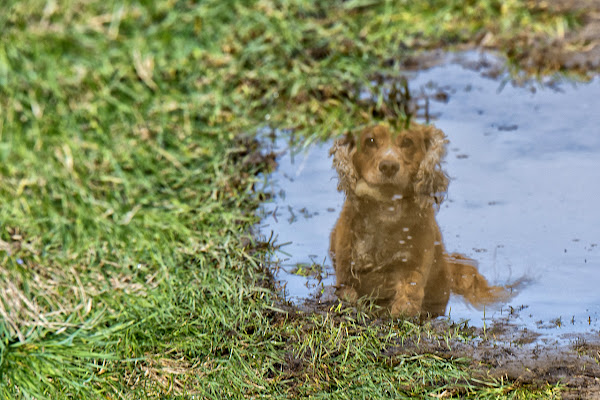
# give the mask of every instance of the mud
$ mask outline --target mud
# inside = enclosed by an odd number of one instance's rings
[[[535,35],[523,36],[511,41],[509,56],[513,56],[521,66],[528,70],[544,71],[551,66],[559,67],[557,69],[565,71],[575,71],[589,75],[600,70],[600,0],[536,0],[537,8],[551,10],[559,13],[572,12],[581,17],[583,24],[573,31],[565,32],[562,36],[552,39],[547,39]],[[493,40],[486,44],[484,40],[481,45],[494,47]]]
[[[571,336],[569,341],[540,340],[540,335],[506,321],[499,321],[491,328],[486,329],[473,327],[466,324],[457,324],[446,318],[426,321],[430,334],[411,339],[403,338],[401,342],[385,348],[380,355],[386,362],[394,362],[395,357],[410,354],[432,354],[448,360],[465,359],[469,360],[469,368],[476,371],[472,383],[477,384],[478,377],[486,381],[512,381],[517,386],[525,386],[543,389],[548,385],[562,385],[561,399],[584,399],[595,400],[600,398],[600,336],[596,334],[583,334]],[[337,303],[327,289],[325,298],[320,301],[312,299],[299,306],[284,306],[292,317],[296,312],[327,313]],[[455,339],[446,341],[447,331],[458,333],[460,336],[473,338],[467,341]],[[387,323],[376,319],[369,322],[372,324]]]
[[[557,32],[550,37],[546,34],[527,32],[516,37],[504,38],[498,38],[491,32],[483,32],[474,40],[474,44],[480,49],[503,49],[511,60],[517,65],[521,73],[530,74],[543,74],[556,71],[575,73],[584,76],[591,77],[600,71],[600,0],[537,0],[532,2],[537,9],[562,14],[566,12],[572,13],[580,19],[581,25],[571,30],[557,27]]]
[[[471,366],[480,373],[482,377],[491,377],[497,380],[507,379],[522,385],[541,387],[547,384],[562,384],[565,388],[562,394],[563,399],[600,399],[600,343],[597,337],[590,337],[589,342],[581,337],[568,345],[554,343],[518,344],[533,341],[529,333],[521,331],[514,326],[504,325],[502,333],[490,331],[476,330],[472,334],[486,339],[470,342],[453,341],[450,348],[444,343],[425,340],[417,344],[407,343],[392,350],[389,354],[412,352],[419,354],[435,354],[444,358],[467,357],[472,360]],[[444,323],[440,323],[439,329],[448,329]]]
[[[536,9],[562,14],[568,12],[573,14],[581,20],[581,25],[563,32],[559,29],[557,33],[551,36],[541,33],[525,32],[515,37],[501,38],[489,31],[481,31],[471,42],[460,45],[457,49],[462,51],[475,49],[493,51],[501,49],[518,69],[512,78],[528,80],[533,75],[544,76],[558,71],[590,79],[600,71],[600,0],[537,0],[533,2]],[[431,50],[408,57],[400,62],[405,69],[420,70],[430,68],[443,62],[443,50]],[[496,70],[489,72],[493,74],[500,72]],[[397,61],[390,59],[390,64]]]

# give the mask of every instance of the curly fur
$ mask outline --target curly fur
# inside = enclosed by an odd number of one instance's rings
[[[354,191],[358,180],[358,176],[352,164],[351,157],[351,151],[354,146],[353,139],[347,135],[346,137],[336,140],[330,150],[329,154],[333,156],[333,165],[337,172],[339,177],[337,190],[347,194]]]
[[[414,182],[415,190],[421,197],[422,206],[432,205],[432,200],[439,206],[445,198],[449,182],[448,177],[441,167],[441,163],[446,154],[446,146],[448,142],[445,135],[442,131],[431,126],[422,126],[421,129],[429,144],[428,150],[426,156],[421,163],[416,181]]]

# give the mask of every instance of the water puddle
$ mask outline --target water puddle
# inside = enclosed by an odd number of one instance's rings
[[[479,309],[472,306],[460,296],[451,295],[445,311],[453,320],[468,320],[471,325],[480,326],[493,320],[503,319],[515,325],[550,337],[597,332],[600,326],[600,212],[597,205],[600,191],[600,79],[584,84],[561,83],[559,87],[517,87],[484,76],[463,61],[444,64],[416,74],[408,81],[412,91],[435,90],[445,94],[429,105],[435,126],[445,132],[450,141],[444,167],[451,179],[447,198],[436,216],[447,252],[460,254],[477,261],[479,273],[494,285],[506,285],[526,276],[530,282],[506,303]],[[312,146],[294,157],[288,152],[278,159],[279,167],[271,176],[272,201],[264,204],[261,232],[268,237],[272,230],[280,247],[276,261],[285,296],[290,301],[300,303],[305,299],[331,298],[335,278],[329,254],[329,235],[339,216],[344,198],[336,189],[337,177],[328,154],[331,143]],[[280,141],[279,148],[285,150],[285,141]]]

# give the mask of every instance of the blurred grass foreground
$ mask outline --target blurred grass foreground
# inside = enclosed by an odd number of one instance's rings
[[[271,161],[261,154],[254,137],[262,129],[292,129],[304,142],[330,137],[371,120],[383,105],[378,101],[367,107],[358,101],[358,93],[375,75],[400,76],[403,62],[423,50],[483,46],[498,49],[533,75],[561,70],[560,64],[520,65],[525,38],[560,38],[579,25],[578,14],[554,11],[542,2],[510,0],[349,1],[283,0],[235,1],[231,0],[129,1],[105,0],[3,0],[0,5],[0,389],[1,399],[279,398],[332,396],[341,398],[464,397],[550,398],[557,395],[555,386],[528,387],[488,377],[467,360],[404,352],[401,344],[434,335],[441,344],[465,339],[459,331],[436,332],[407,320],[375,320],[342,304],[326,313],[303,313],[282,303],[261,260],[267,251],[250,234],[261,195],[254,190],[258,172],[267,171]]]

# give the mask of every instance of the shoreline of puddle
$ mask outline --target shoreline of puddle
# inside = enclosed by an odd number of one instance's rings
[[[477,327],[499,323],[508,324],[551,340],[580,335],[597,337],[600,324],[600,290],[595,289],[600,279],[600,217],[593,200],[600,198],[600,186],[592,184],[600,168],[600,104],[594,100],[600,92],[599,78],[585,84],[563,83],[552,88],[515,86],[506,83],[506,76],[491,79],[473,65],[481,64],[496,67],[500,61],[489,54],[472,53],[451,55],[447,61],[424,71],[410,73],[409,85],[414,92],[439,91],[447,94],[429,104],[433,124],[445,132],[450,142],[444,168],[451,177],[447,200],[442,205],[437,215],[447,251],[459,253],[478,261],[480,271],[492,284],[505,285],[525,277],[531,282],[506,304],[477,311],[456,296],[451,297],[445,317]],[[336,221],[343,202],[343,195],[336,190],[337,177],[328,154],[331,143],[312,144],[309,148],[292,156],[285,135],[281,135],[274,144],[276,151],[286,151],[278,160],[279,167],[269,176],[266,191],[272,193],[271,202],[262,204],[260,233],[268,238],[272,231],[278,245],[283,244],[272,260],[279,270],[276,277],[281,283],[284,298],[298,305],[308,298],[315,302],[321,291],[328,300],[334,298],[331,287],[336,280],[329,256],[329,234]],[[291,272],[299,266],[309,271],[311,266],[322,267],[321,279],[310,279]]]

